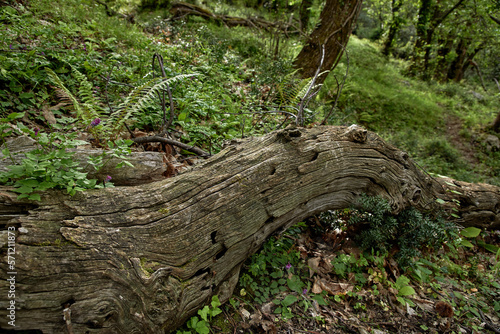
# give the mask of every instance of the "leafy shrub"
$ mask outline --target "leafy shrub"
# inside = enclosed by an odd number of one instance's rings
[[[425,247],[437,248],[450,237],[447,231],[452,226],[439,217],[435,219],[420,212],[413,208],[406,209],[397,215],[392,214],[389,202],[378,197],[371,197],[364,195],[359,200],[360,208],[352,212],[347,224],[356,228],[357,233],[354,237],[361,247],[365,249],[374,249],[382,252],[391,251],[396,251],[395,258],[402,267],[406,267],[410,266],[414,257],[420,255],[421,249]]]
[[[442,139],[436,138],[438,139],[432,139],[428,141],[424,144],[424,153],[428,156],[437,156],[447,162],[453,164],[459,163],[460,157],[458,151],[454,148],[451,145],[448,141]]]

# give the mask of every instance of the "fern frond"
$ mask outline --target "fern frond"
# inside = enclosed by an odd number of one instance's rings
[[[106,126],[112,134],[117,134],[125,122],[133,115],[137,113],[147,106],[157,97],[157,93],[165,89],[168,84],[190,77],[198,75],[197,72],[193,74],[185,74],[176,76],[168,79],[160,78],[154,78],[135,88],[125,99],[111,116]]]
[[[79,101],[77,99],[69,90],[64,84],[57,74],[52,70],[49,68],[45,68],[45,72],[46,72],[50,80],[57,88],[58,94],[59,94],[69,100],[73,105],[75,111],[77,115],[82,114],[83,110],[83,108]]]
[[[73,74],[79,83],[79,90],[78,94],[83,104],[84,104],[88,107],[84,109],[84,111],[80,116],[86,125],[87,124],[97,118],[102,114],[102,110],[99,105],[99,101],[95,97],[93,93],[93,85],[88,81],[87,77],[75,68],[74,66],[70,65],[72,69]]]
[[[300,103],[303,99],[307,98],[306,94],[314,92],[322,85],[314,85],[312,77],[300,80],[293,77],[296,72],[296,70],[285,77],[283,81],[277,86],[280,100],[280,105],[295,105]],[[319,74],[322,75],[329,71],[326,71]]]
[[[59,94],[72,102],[77,116],[79,118],[87,125],[94,119],[98,118],[100,113],[96,110],[100,109],[98,102],[92,94],[92,85],[85,76],[74,67],[70,65],[73,71],[74,76],[78,81],[80,86],[79,95],[80,101],[73,95],[54,71],[49,68],[45,68],[46,73],[51,81],[57,88]]]

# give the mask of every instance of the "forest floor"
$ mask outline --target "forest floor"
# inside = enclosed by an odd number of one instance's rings
[[[280,299],[287,294],[283,291],[281,296],[272,296],[261,302],[249,302],[236,291],[233,298],[240,301],[227,307],[219,322],[213,321],[212,332],[219,333],[361,333],[499,333],[498,298],[493,306],[491,298],[485,297],[490,292],[495,299],[500,296],[498,270],[492,287],[487,277],[488,269],[496,262],[493,254],[476,245],[472,248],[464,247],[454,250],[445,246],[436,254],[428,254],[429,261],[423,261],[418,264],[427,264],[428,272],[402,272],[393,258],[384,258],[378,266],[360,261],[362,251],[341,232],[327,231],[319,233],[313,228],[309,228],[294,238],[294,249],[299,251],[301,260],[307,270],[308,291],[304,290],[299,299],[312,301],[308,303],[296,302],[289,306],[292,317],[286,320],[277,311],[276,299]],[[354,256],[358,262],[348,264],[345,277],[338,276],[338,259],[341,254]],[[414,288],[415,294],[402,297],[399,278],[405,275],[409,278],[408,286]],[[484,235],[486,242],[500,245],[500,232]],[[320,305],[311,298],[311,293],[324,294],[326,305]],[[289,272],[288,280],[294,275]]]
[[[460,152],[462,156],[467,162],[473,166],[479,165],[479,161],[477,157],[477,152],[478,150],[475,146],[473,140],[467,139],[460,135],[460,133],[463,128],[463,123],[459,118],[455,116],[449,115],[445,122],[446,130],[446,135],[451,144]]]

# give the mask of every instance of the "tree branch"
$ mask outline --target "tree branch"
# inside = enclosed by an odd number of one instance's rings
[[[178,141],[158,136],[147,136],[141,137],[131,139],[138,144],[142,144],[152,142],[159,142],[168,144],[176,146],[187,151],[192,152],[204,158],[208,158],[212,155],[198,147],[188,145]]]

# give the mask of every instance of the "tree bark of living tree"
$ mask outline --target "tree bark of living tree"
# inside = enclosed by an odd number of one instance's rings
[[[403,4],[403,0],[392,0],[391,11],[391,21],[389,25],[389,31],[386,38],[382,52],[384,55],[388,56],[392,54],[394,42],[398,34],[400,29],[403,22],[403,19],[399,17],[398,13],[401,8]]]
[[[389,200],[394,213],[412,205],[422,210],[452,209],[455,200],[459,201],[458,213],[462,224],[493,228],[500,227],[500,188],[484,184],[472,184],[446,179],[436,179],[421,171],[405,153],[386,143],[378,136],[359,127],[325,127],[308,129],[291,127],[271,133],[263,137],[234,142],[212,158],[175,177],[139,186],[108,188],[83,192],[71,197],[55,191],[43,193],[40,203],[16,199],[16,194],[7,187],[0,187],[0,219],[2,239],[0,274],[0,329],[38,330],[44,333],[163,333],[179,326],[216,293],[222,301],[227,301],[236,285],[241,265],[274,232],[325,210],[351,207],[362,193],[380,196]],[[15,328],[8,325],[13,313],[7,309],[15,301]],[[447,204],[441,207],[435,199],[442,198]],[[6,298],[11,291],[15,296]]]
[[[309,37],[306,44],[302,49],[294,61],[294,65],[299,71],[300,75],[304,78],[309,78],[314,76],[321,62],[322,52],[322,45],[325,45],[325,56],[320,72],[329,71],[333,69],[339,62],[346,46],[361,8],[362,0],[327,0],[323,9],[320,15],[320,22],[316,27]],[[316,84],[321,84],[326,78],[326,73],[317,78]]]
[[[462,4],[466,0],[459,0],[452,6],[445,11],[439,1],[435,2],[435,0],[422,0],[419,10],[417,26],[417,35],[414,48],[411,70],[415,75],[420,71],[424,78],[428,78],[429,74],[429,62],[431,58],[432,43],[436,29],[446,18]]]
[[[311,8],[310,8],[313,4],[313,0],[302,0],[301,3],[299,11],[299,15],[300,27],[303,32],[307,31],[309,24],[311,13]]]

